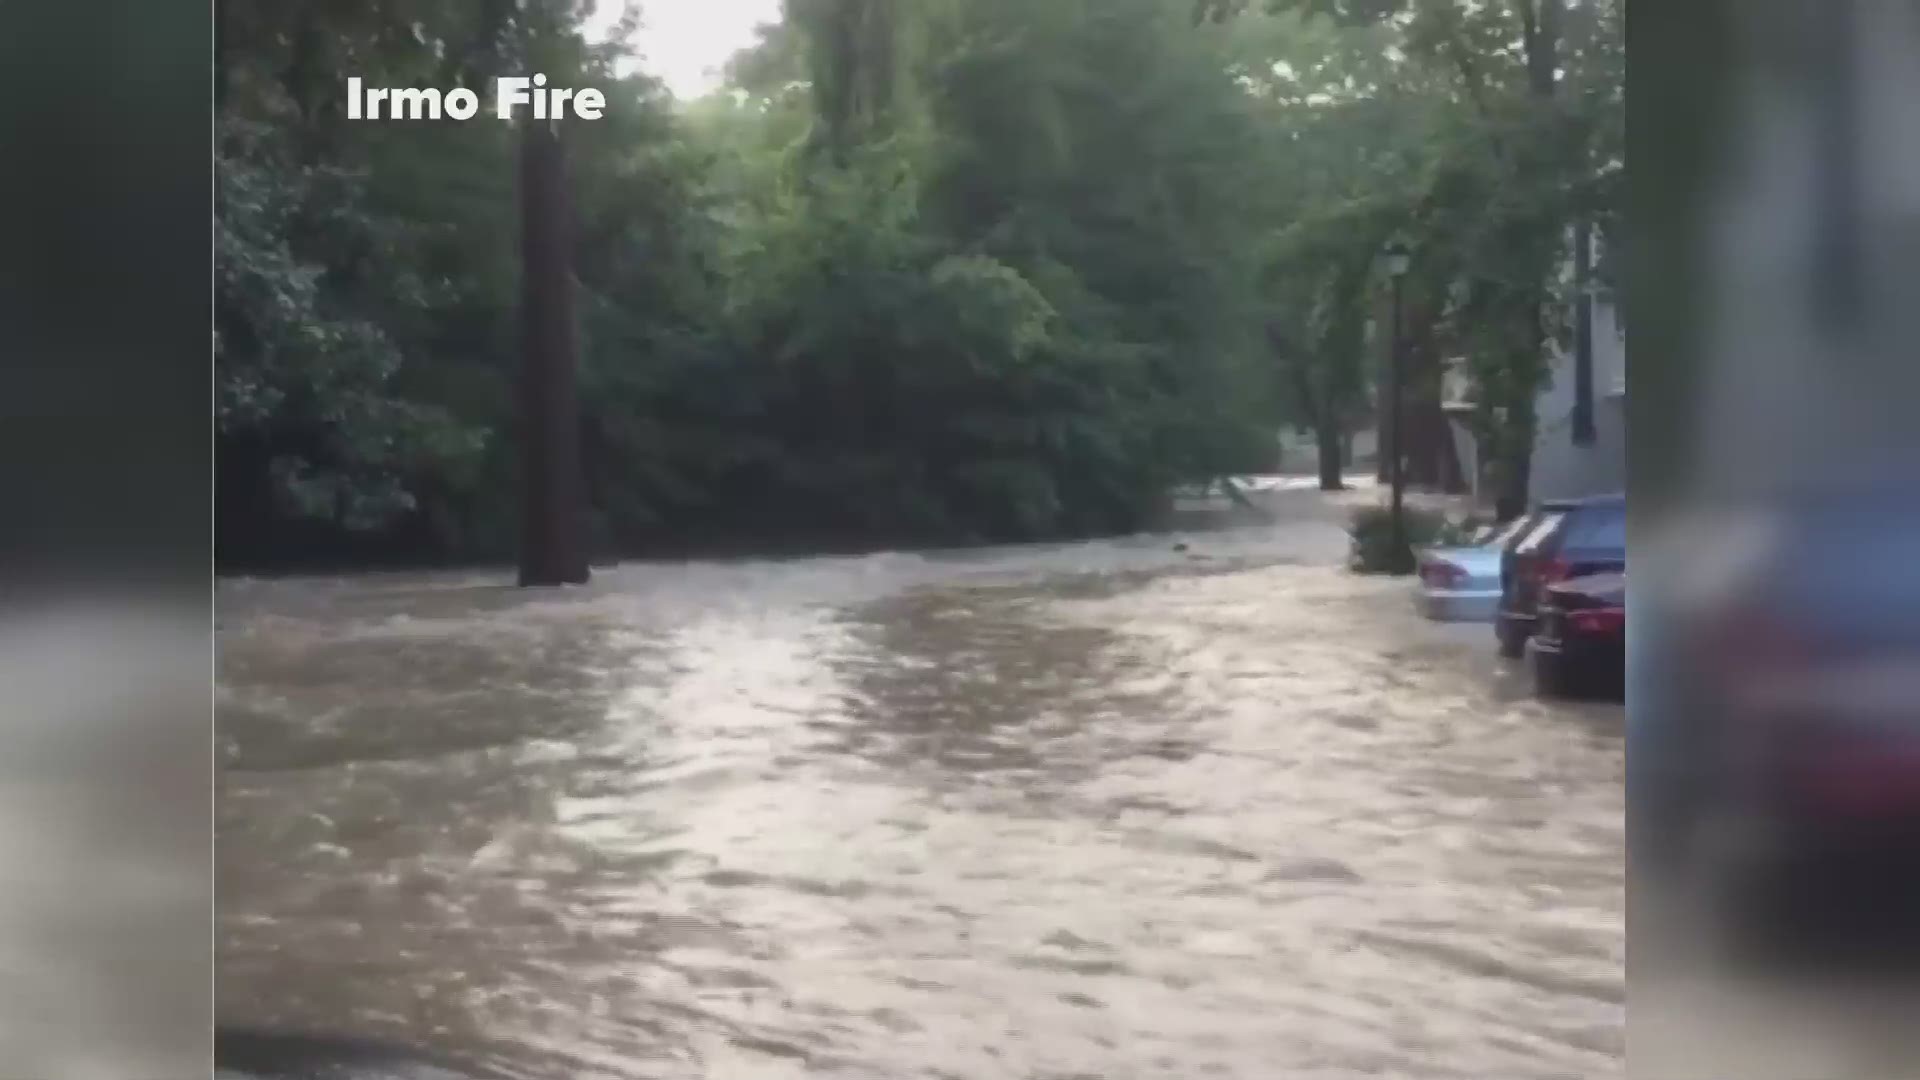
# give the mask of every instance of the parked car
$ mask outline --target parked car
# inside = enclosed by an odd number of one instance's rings
[[[1443,622],[1489,622],[1494,618],[1501,592],[1500,565],[1505,547],[1533,522],[1531,514],[1504,525],[1491,527],[1472,545],[1422,549],[1416,552],[1419,584],[1415,599],[1416,606],[1427,618]]]
[[[1746,506],[1699,510],[1668,529],[1671,549],[1648,563],[1660,574],[1648,593],[1661,645],[1649,651],[1634,674],[1637,719],[1630,737],[1631,826],[1641,848],[1662,865],[1674,857],[1737,893],[1759,873],[1771,880],[1829,880],[1791,870],[1804,860],[1859,860],[1881,878],[1920,867],[1920,570],[1920,506],[1910,498],[1910,479],[1851,483],[1838,473],[1811,495],[1773,496]]]
[[[1538,601],[1543,590],[1554,583],[1587,576],[1625,571],[1626,559],[1626,504],[1624,494],[1544,503],[1533,520],[1533,527],[1508,546],[1501,562],[1501,595],[1495,620],[1496,635],[1502,656],[1520,658],[1536,626]]]
[[[1544,696],[1597,695],[1624,697],[1626,653],[1626,578],[1624,572],[1578,578],[1548,585],[1538,603],[1535,630],[1528,644],[1536,691]]]

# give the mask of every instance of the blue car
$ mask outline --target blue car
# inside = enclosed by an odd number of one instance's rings
[[[1489,623],[1494,619],[1501,593],[1500,565],[1504,549],[1538,519],[1533,514],[1492,530],[1478,543],[1465,546],[1421,549],[1417,553],[1418,588],[1415,598],[1417,608],[1428,618],[1443,622]]]

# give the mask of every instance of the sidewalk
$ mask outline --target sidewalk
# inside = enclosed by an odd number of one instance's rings
[[[1408,487],[1404,492],[1404,504],[1411,508],[1442,513],[1451,517],[1462,518],[1478,515],[1491,516],[1491,507],[1476,507],[1470,493],[1450,494],[1419,488]],[[1330,494],[1329,498],[1345,506],[1356,508],[1372,505],[1386,505],[1390,491],[1369,475],[1362,477],[1346,477],[1348,491]]]
[[[1317,476],[1255,474],[1231,478],[1245,498],[1237,501],[1221,490],[1203,491],[1193,487],[1175,494],[1171,513],[1160,527],[1168,529],[1210,530],[1264,526],[1304,520],[1320,520],[1344,530],[1351,514],[1360,507],[1385,505],[1388,493],[1370,474],[1345,476],[1346,489],[1338,492],[1320,492]],[[1467,517],[1472,509],[1471,497],[1409,488],[1405,493],[1405,505],[1414,510],[1440,513],[1456,518]]]
[[[1268,506],[1266,498],[1301,491],[1318,492],[1318,477],[1313,475],[1251,475],[1233,478],[1256,505]],[[1343,477],[1347,490],[1323,494],[1327,500],[1344,508],[1354,509],[1371,505],[1385,505],[1389,494],[1386,487],[1380,484],[1372,473],[1355,473]],[[1472,495],[1464,493],[1455,495],[1418,488],[1408,488],[1404,493],[1405,505],[1414,509],[1438,512],[1457,517],[1471,516],[1475,511]],[[1480,513],[1490,514],[1491,507],[1481,507]],[[1211,498],[1224,501],[1226,496],[1216,495]]]

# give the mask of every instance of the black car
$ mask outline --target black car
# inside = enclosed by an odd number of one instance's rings
[[[1554,583],[1593,575],[1624,572],[1626,560],[1626,504],[1624,494],[1546,503],[1540,508],[1534,527],[1520,535],[1502,555],[1501,594],[1495,624],[1501,655],[1511,658],[1521,657],[1536,626],[1538,603],[1543,590]]]
[[[1546,696],[1590,694],[1624,697],[1626,630],[1626,579],[1624,574],[1603,574],[1548,585],[1538,604],[1535,629],[1529,644],[1536,690]]]

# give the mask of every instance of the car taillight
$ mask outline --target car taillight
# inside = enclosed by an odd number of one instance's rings
[[[1422,581],[1431,586],[1441,588],[1451,588],[1460,582],[1466,575],[1463,569],[1453,564],[1436,562],[1426,564],[1421,571]]]
[[[1615,608],[1606,608],[1571,612],[1567,617],[1570,627],[1577,632],[1593,634],[1608,634],[1623,633],[1625,628],[1625,609]]]

